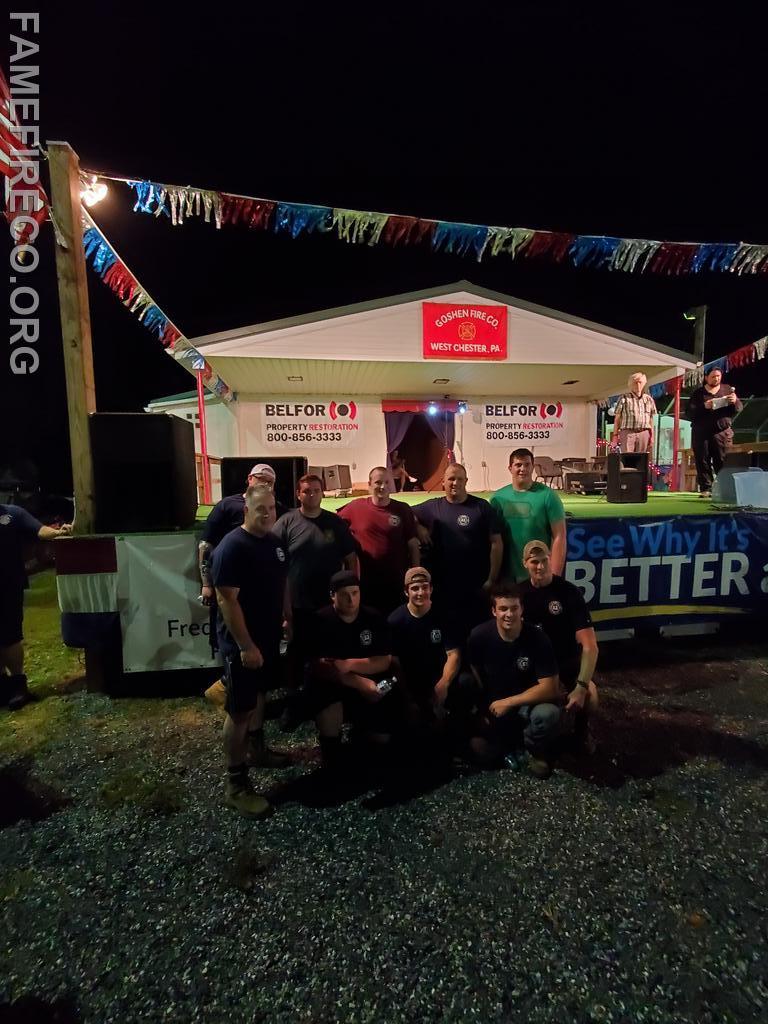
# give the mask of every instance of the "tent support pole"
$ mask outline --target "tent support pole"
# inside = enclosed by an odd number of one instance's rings
[[[673,457],[672,490],[678,493],[681,489],[680,482],[680,423],[682,376],[677,376],[675,380],[674,405],[673,446]]]
[[[198,414],[200,435],[201,457],[203,480],[203,496],[204,504],[211,505],[211,482],[210,465],[207,446],[207,432],[205,414],[205,400],[202,372],[198,371],[196,375],[197,381]]]

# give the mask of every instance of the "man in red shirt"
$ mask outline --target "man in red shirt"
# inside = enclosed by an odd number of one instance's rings
[[[420,565],[420,550],[414,515],[408,504],[390,498],[390,474],[385,467],[375,467],[369,474],[369,497],[357,499],[342,508],[338,513],[348,524],[357,544],[360,561],[362,602],[387,616],[403,601],[402,582],[406,568]]]

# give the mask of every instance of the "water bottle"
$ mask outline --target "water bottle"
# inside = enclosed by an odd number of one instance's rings
[[[397,681],[397,676],[393,676],[390,678],[386,678],[379,681],[376,685],[378,692],[383,696],[387,695],[393,688]]]

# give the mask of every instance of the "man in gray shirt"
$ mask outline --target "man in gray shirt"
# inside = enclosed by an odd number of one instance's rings
[[[289,568],[288,582],[293,615],[293,666],[295,684],[300,682],[295,673],[301,673],[307,627],[315,612],[330,603],[330,578],[342,568],[357,572],[356,545],[346,522],[334,513],[322,509],[323,491],[322,479],[314,475],[305,475],[298,482],[297,495],[300,507],[283,514],[272,529],[288,554]]]

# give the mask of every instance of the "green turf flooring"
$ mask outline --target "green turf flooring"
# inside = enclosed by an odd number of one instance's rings
[[[577,518],[634,517],[689,515],[703,515],[732,510],[713,507],[710,501],[700,499],[696,493],[650,492],[647,503],[618,504],[610,503],[602,496],[586,496],[560,494],[567,513]],[[442,496],[443,492],[415,492],[394,495],[397,499],[414,506],[429,498]],[[341,498],[325,497],[322,507],[335,511],[354,499],[347,497]],[[212,506],[201,505],[198,510],[197,520],[205,520]],[[472,492],[489,500],[493,492]]]
[[[647,503],[629,504],[609,504],[603,496],[586,496],[560,494],[567,513],[579,518],[668,516],[677,515],[694,515],[709,514],[714,511],[710,502],[700,499],[696,493],[674,493],[650,492]],[[392,496],[413,506],[431,497],[442,496],[442,492],[415,492]],[[351,498],[338,498],[326,497],[322,506],[331,510],[336,510],[349,502]],[[489,499],[493,492],[476,492],[481,497]]]

